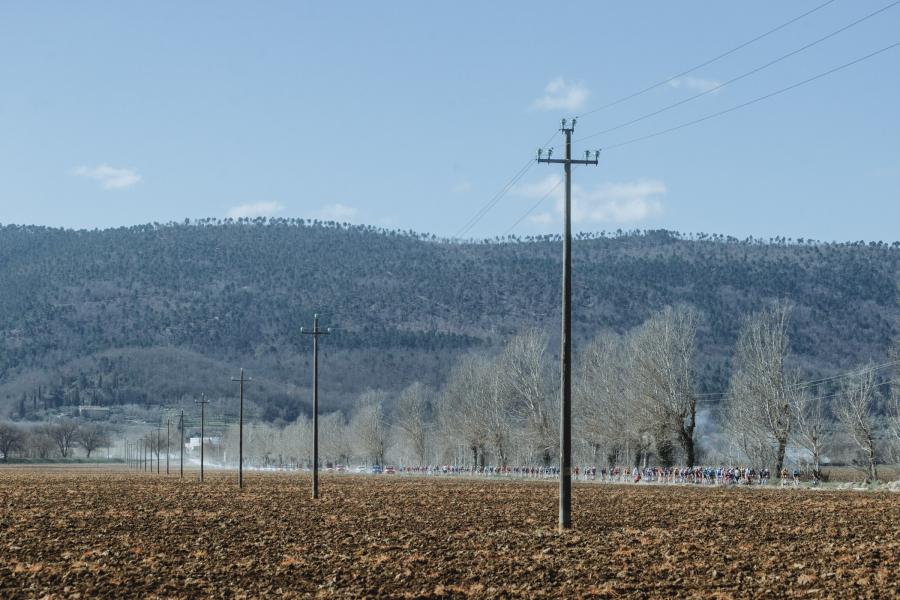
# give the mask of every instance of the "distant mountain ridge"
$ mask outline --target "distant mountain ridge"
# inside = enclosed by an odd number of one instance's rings
[[[534,327],[556,335],[559,327],[560,247],[558,236],[462,243],[408,232],[289,219],[242,219],[79,231],[16,225],[0,226],[0,412],[10,412],[34,386],[57,386],[81,372],[100,372],[100,357],[115,372],[116,356],[133,357],[137,353],[163,360],[167,354],[196,357],[199,364],[254,368],[288,409],[272,418],[296,412],[305,401],[289,399],[308,386],[308,348],[297,332],[317,311],[336,331],[322,344],[333,360],[324,362],[323,383],[340,406],[366,388],[396,389],[417,379],[439,386],[456,356],[475,349],[490,351],[515,332]],[[789,298],[795,305],[791,344],[803,369],[813,375],[851,368],[868,360],[883,361],[898,326],[897,282],[900,278],[900,243],[824,243],[746,240],[701,234],[688,237],[667,230],[579,236],[574,245],[574,326],[577,343],[605,330],[626,331],[666,304],[691,303],[705,314],[700,338],[705,387],[725,385],[730,352],[743,316],[777,298]],[[198,373],[169,373],[166,384],[136,373],[133,365],[119,375],[136,391],[101,401],[152,403],[161,395],[196,393],[198,382],[230,394],[229,383]]]

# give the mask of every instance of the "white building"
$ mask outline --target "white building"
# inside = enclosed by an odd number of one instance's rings
[[[208,447],[218,448],[221,444],[221,436],[208,436],[203,438],[205,445]],[[186,450],[191,452],[199,449],[200,445],[200,437],[191,437],[185,445]]]

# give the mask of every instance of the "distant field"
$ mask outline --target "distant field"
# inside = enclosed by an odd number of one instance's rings
[[[897,597],[900,591],[900,495],[889,493],[598,485],[574,486],[574,531],[563,535],[556,531],[556,489],[553,483],[340,476],[322,477],[322,499],[312,502],[307,476],[250,474],[245,491],[237,492],[233,475],[214,473],[200,486],[194,473],[186,480],[114,470],[20,468],[0,470],[0,597],[129,597],[354,596],[358,597],[491,596],[710,597]]]
[[[830,482],[856,482],[865,480],[866,476],[865,471],[851,466],[837,466],[835,467],[825,467],[824,472]],[[878,476],[880,481],[885,482],[895,481],[900,479],[900,465],[880,465],[878,468]]]

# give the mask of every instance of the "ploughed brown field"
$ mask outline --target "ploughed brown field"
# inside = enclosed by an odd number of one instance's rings
[[[563,534],[556,532],[556,486],[546,483],[407,478],[402,476],[322,477],[320,501],[309,499],[309,477],[294,475],[249,475],[244,492],[237,492],[234,475],[211,474],[201,486],[193,473],[186,479],[120,471],[0,469],[0,598],[41,596],[95,598],[315,596],[360,597],[676,597],[900,597],[900,495],[894,493],[832,492],[581,484],[574,487],[574,531]]]

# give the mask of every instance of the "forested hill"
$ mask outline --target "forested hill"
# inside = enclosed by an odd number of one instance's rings
[[[0,412],[12,412],[35,386],[56,391],[52,403],[65,403],[91,389],[92,403],[157,402],[164,396],[205,391],[232,393],[226,374],[240,365],[256,371],[273,402],[270,417],[288,417],[303,403],[293,398],[308,384],[308,341],[298,334],[316,312],[335,330],[323,345],[332,360],[324,362],[323,384],[340,403],[366,388],[396,389],[416,379],[439,386],[456,355],[478,347],[489,352],[511,334],[533,326],[557,334],[560,284],[560,241],[554,237],[473,243],[451,243],[428,236],[308,221],[259,219],[142,226],[96,231],[75,231],[27,226],[0,227]],[[896,329],[900,245],[879,243],[820,244],[801,240],[746,240],[655,231],[604,236],[581,236],[574,245],[574,328],[580,342],[606,329],[624,331],[641,323],[653,311],[673,302],[694,304],[705,316],[701,342],[706,385],[721,385],[742,316],[776,298],[788,298],[797,305],[792,324],[792,350],[809,373],[828,373],[872,360],[883,362]]]

